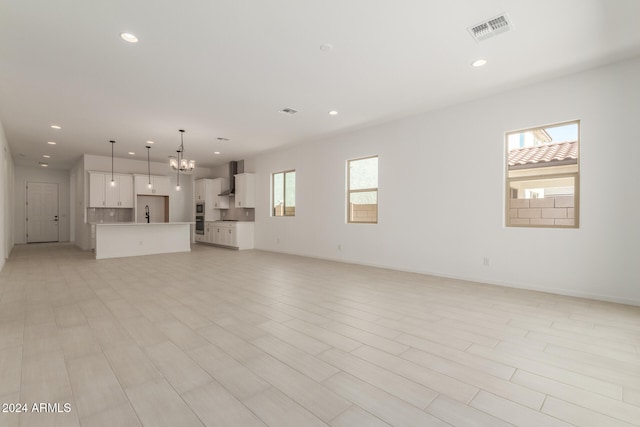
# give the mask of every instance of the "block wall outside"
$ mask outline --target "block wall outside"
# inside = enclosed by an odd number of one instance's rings
[[[571,226],[575,225],[575,209],[573,196],[553,196],[544,198],[532,199],[510,199],[509,216],[509,225],[535,225],[558,226]]]
[[[295,216],[295,206],[291,207],[286,207],[285,209],[283,205],[279,205],[275,207],[275,216]]]
[[[350,214],[351,222],[377,222],[378,208],[377,204],[358,204],[350,203],[349,210],[350,208]]]

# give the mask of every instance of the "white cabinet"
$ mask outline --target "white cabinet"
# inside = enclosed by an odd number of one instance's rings
[[[255,174],[251,173],[235,174],[235,208],[255,208]]]
[[[232,241],[228,236],[229,232],[231,229],[232,224],[223,222],[216,222],[213,228],[214,230],[211,243],[221,245],[229,246],[228,242]]]
[[[204,179],[200,179],[195,181],[195,201],[197,201],[206,202],[207,186],[207,184],[212,185],[208,182],[212,180]]]
[[[170,189],[170,181],[168,176],[159,176],[153,175],[150,177],[151,183],[151,188],[149,188],[149,175],[135,175],[135,193],[138,195],[149,195],[168,196]]]
[[[214,243],[213,239],[214,235],[214,233],[213,235],[215,229],[214,222],[205,222],[204,231],[204,233],[205,234],[201,235],[202,239],[203,242],[210,243]]]
[[[89,207],[106,207],[105,194],[105,185],[106,179],[104,173],[89,173]]]
[[[217,178],[212,180],[213,206],[214,209],[229,209],[229,196],[219,196],[220,193],[229,189],[229,184],[227,179],[223,178]]]
[[[217,223],[216,228],[216,233],[214,237],[214,243],[220,245],[233,247],[237,247],[237,230],[236,223],[228,222]]]
[[[129,208],[133,208],[134,204],[133,175],[114,175],[115,186],[111,186],[111,180],[107,175],[106,180],[105,193],[106,207]]]
[[[133,208],[134,202],[133,175],[114,174],[113,178],[115,185],[111,186],[112,176],[110,173],[89,172],[89,207],[124,208]]]
[[[218,221],[214,222],[205,222],[205,228],[204,235],[196,235],[196,241],[243,250],[244,249],[252,249],[254,246],[254,222]]]

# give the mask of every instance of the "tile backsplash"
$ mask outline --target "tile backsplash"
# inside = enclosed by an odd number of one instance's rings
[[[235,208],[235,198],[232,194],[229,198],[229,209],[225,209],[221,210],[221,219],[224,220],[247,221],[251,221],[251,222],[255,220],[255,208]]]
[[[123,223],[134,222],[134,210],[131,208],[87,208],[87,222],[91,224],[102,223]]]

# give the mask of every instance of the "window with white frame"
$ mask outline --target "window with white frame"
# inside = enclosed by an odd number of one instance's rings
[[[534,227],[577,228],[579,223],[579,147],[580,121],[562,123],[506,133],[507,174],[506,179],[506,225],[514,227]]]
[[[296,205],[295,198],[295,170],[289,170],[272,174],[272,192],[273,196],[272,201],[272,216],[295,216],[295,209]]]
[[[350,223],[378,223],[378,155],[369,157],[350,160],[347,163],[347,221]]]

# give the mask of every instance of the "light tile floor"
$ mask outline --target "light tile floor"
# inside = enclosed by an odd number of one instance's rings
[[[239,252],[198,245],[189,253],[96,261],[70,244],[16,245],[0,277],[0,402],[5,410],[15,410],[16,403],[27,404],[27,413],[0,412],[0,426],[201,426],[448,426],[640,426],[640,308],[327,261],[256,251]],[[34,413],[33,403],[60,404]]]

